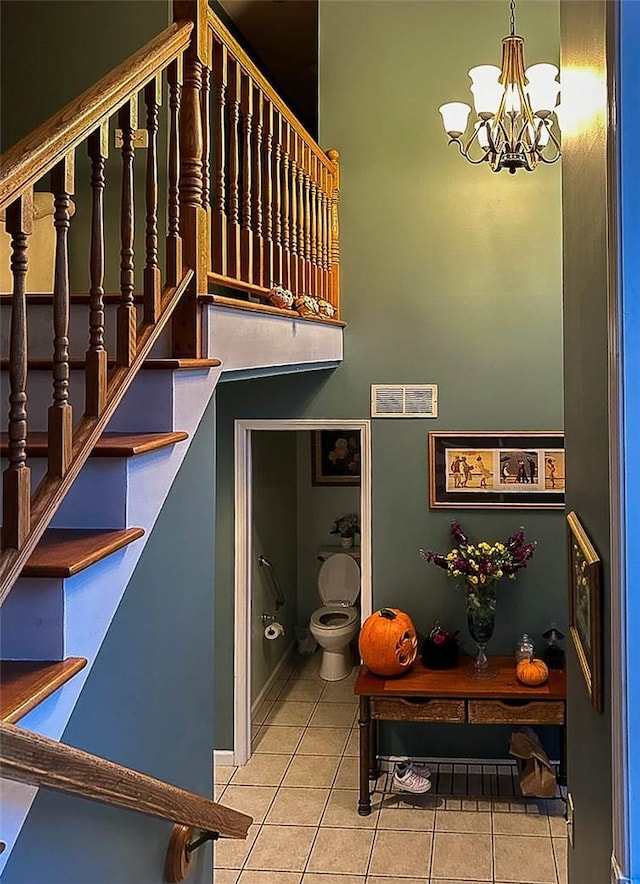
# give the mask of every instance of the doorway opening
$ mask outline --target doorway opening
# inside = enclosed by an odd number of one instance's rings
[[[371,426],[369,420],[329,419],[296,419],[298,420],[235,421],[235,460],[234,623],[234,717],[233,764],[244,765],[251,755],[252,663],[251,659],[253,620],[261,614],[251,608],[255,590],[255,565],[263,550],[254,549],[254,470],[253,443],[257,432],[307,432],[310,438],[316,431],[327,431],[351,434],[359,437],[358,468],[360,480],[359,493],[360,549],[359,547],[360,586],[359,606],[361,623],[372,611],[372,576],[371,523],[372,486],[371,477]],[[312,479],[323,480],[311,463]],[[344,474],[348,468],[346,464],[344,470],[335,471]],[[343,514],[335,512],[335,519]]]

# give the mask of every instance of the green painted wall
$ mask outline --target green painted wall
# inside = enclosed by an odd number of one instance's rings
[[[419,547],[447,548],[449,519],[459,516],[471,532],[490,538],[504,536],[521,523],[539,543],[535,561],[516,583],[501,591],[493,651],[509,652],[523,630],[537,638],[551,619],[565,623],[564,524],[562,512],[522,510],[430,511],[427,504],[426,434],[430,430],[554,429],[563,427],[562,385],[560,168],[544,167],[532,175],[492,175],[487,169],[468,166],[446,143],[437,108],[444,101],[469,97],[467,69],[481,61],[499,63],[500,40],[509,27],[505,4],[490,2],[343,2],[320,3],[320,143],[342,151],[341,234],[343,311],[346,322],[344,363],[333,372],[224,384],[220,393],[219,550],[229,548],[233,516],[230,490],[232,417],[366,417],[370,414],[370,383],[438,382],[441,414],[437,420],[378,420],[373,422],[373,605],[394,604],[408,611],[422,631],[436,618],[463,628],[463,598],[442,574],[421,563]],[[490,731],[434,728],[417,748],[413,736],[397,738],[421,754],[506,755],[506,740]],[[558,6],[553,2],[523,4],[519,14],[520,29],[527,37],[528,63],[558,58]],[[231,747],[232,685],[229,678],[218,689],[221,749]],[[230,650],[226,639],[216,644],[218,674],[230,671]],[[232,618],[232,596],[217,594],[218,623]],[[228,579],[231,564],[217,563]]]
[[[294,641],[294,627],[297,621],[297,507],[296,434],[292,432],[257,432],[252,433],[253,529],[251,636],[252,667],[251,672],[251,698],[253,704],[280,661]],[[276,611],[272,586],[266,568],[258,566],[258,558],[261,554],[271,563],[285,598],[285,604]],[[285,630],[284,635],[271,642],[264,637],[264,626],[260,618],[262,612],[276,615]]]
[[[608,254],[606,92],[603,88],[606,62],[606,0],[561,4],[563,77],[580,91],[572,94],[573,105],[592,111],[572,119],[563,136],[563,169],[565,409],[567,463],[567,510],[575,510],[603,562],[604,713],[593,710],[573,646],[568,644],[568,775],[575,806],[575,848],[569,851],[569,880],[585,884],[599,884],[608,880],[612,845],[611,716],[610,670],[611,660],[609,640],[611,625],[612,559],[618,553],[610,548],[610,461],[609,438],[610,422],[616,419],[609,409],[609,330],[608,279],[610,258]]]

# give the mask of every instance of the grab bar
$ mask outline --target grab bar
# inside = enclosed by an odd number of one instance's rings
[[[264,556],[260,555],[258,558],[258,562],[261,567],[265,567],[270,576],[270,586],[274,599],[276,610],[280,607],[285,604],[285,599],[284,594],[279,584],[273,565]]]

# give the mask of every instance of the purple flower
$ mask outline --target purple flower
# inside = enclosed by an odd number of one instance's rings
[[[459,523],[455,520],[451,522],[451,533],[452,535],[459,545],[466,545],[468,541],[467,537],[464,533]]]

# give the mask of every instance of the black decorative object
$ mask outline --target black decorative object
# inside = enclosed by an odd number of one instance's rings
[[[557,643],[566,637],[556,626],[553,622],[550,628],[543,633],[543,637],[548,643],[542,655],[544,661],[550,669],[560,670],[564,669],[565,661],[565,652]]]
[[[456,668],[458,664],[459,650],[457,639],[457,631],[453,633],[436,624],[424,641],[422,649],[422,658],[424,666],[431,669],[449,669]]]

